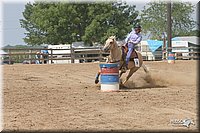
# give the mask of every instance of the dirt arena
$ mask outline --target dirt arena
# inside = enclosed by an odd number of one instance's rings
[[[198,131],[198,86],[198,70],[197,61],[190,60],[188,61],[178,61],[174,64],[170,64],[164,61],[160,62],[144,62],[150,71],[151,75],[151,80],[146,75],[142,68],[137,71],[126,84],[126,88],[121,88],[119,92],[102,92],[99,85],[94,84],[95,75],[99,68],[99,63],[67,64],[42,64],[38,65],[34,64],[25,64],[4,65],[3,68],[3,124],[5,131],[12,130],[17,130],[22,131],[26,130],[71,131],[142,131],[146,130],[151,131],[167,131],[171,130],[176,131]],[[194,122],[188,128],[177,122],[189,118]],[[125,75],[121,78],[124,79]]]

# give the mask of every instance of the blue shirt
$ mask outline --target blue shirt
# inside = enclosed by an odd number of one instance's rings
[[[136,44],[140,43],[142,39],[142,35],[139,33],[135,33],[134,29],[133,31],[131,31],[128,35],[125,40],[126,43],[131,42],[134,44]]]

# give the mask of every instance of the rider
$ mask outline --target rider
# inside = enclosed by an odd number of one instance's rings
[[[142,35],[140,34],[141,30],[141,26],[140,25],[136,25],[133,30],[129,33],[125,40],[126,44],[128,48],[128,52],[126,58],[126,69],[128,69],[128,65],[132,52],[134,52],[135,48],[135,44],[136,45],[141,42],[142,38]]]

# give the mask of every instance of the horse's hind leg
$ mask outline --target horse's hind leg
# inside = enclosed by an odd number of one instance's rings
[[[147,73],[149,73],[149,71],[145,65],[143,64],[142,63],[143,70]]]
[[[134,72],[138,70],[138,68],[132,68],[134,69],[130,69],[129,73],[124,82],[123,81],[123,85],[126,83],[133,74]]]

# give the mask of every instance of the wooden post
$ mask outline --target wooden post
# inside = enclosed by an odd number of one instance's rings
[[[8,49],[9,57],[9,64],[11,64],[11,51],[12,50]]]
[[[29,50],[29,57],[30,65],[32,62],[32,57],[31,56],[32,50]]]
[[[101,48],[99,48],[99,61],[101,62],[103,57],[102,54]]]
[[[74,63],[75,55],[74,54],[74,50],[72,46],[72,44],[70,45],[71,57],[71,63]]]
[[[147,49],[147,44],[146,47],[146,60],[148,60]]]
[[[163,41],[162,54],[162,60],[165,60],[166,58],[166,37],[164,31],[163,33]]]
[[[51,59],[51,64],[53,64],[53,51],[51,47],[51,54],[50,61]]]
[[[171,51],[173,50],[169,48],[173,47],[172,46],[171,43],[171,38],[172,34],[171,31],[172,33],[171,27],[172,29],[171,15],[171,2],[170,0],[167,4],[167,39],[168,43],[167,48],[168,46],[167,52],[172,52]],[[167,57],[168,57],[168,53],[167,53]]]
[[[189,48],[189,52],[192,52],[190,53],[189,53],[189,57],[192,57],[188,59],[194,60],[194,55],[195,57],[194,52],[194,48]]]

